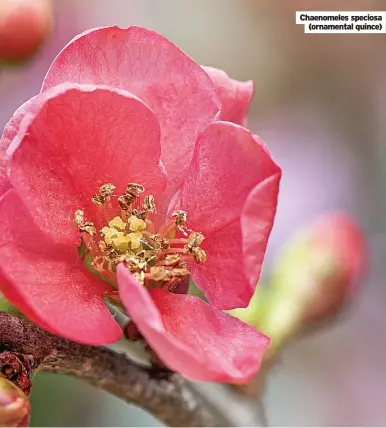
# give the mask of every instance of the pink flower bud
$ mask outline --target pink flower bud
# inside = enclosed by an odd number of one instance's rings
[[[344,303],[356,294],[358,282],[365,269],[365,247],[362,232],[349,216],[342,213],[330,213],[324,215],[291,239],[282,250],[274,266],[269,287],[258,287],[248,308],[229,311],[235,316],[257,328],[271,338],[271,344],[264,356],[263,365],[257,376],[245,385],[235,388],[244,395],[255,395],[264,387],[266,375],[276,360],[281,347],[301,329],[316,321],[323,321],[329,319],[341,309]]]
[[[331,213],[323,216],[288,242],[282,251],[273,269],[269,291],[269,300],[266,305],[265,314],[258,327],[272,339],[270,353],[275,354],[278,348],[304,326],[316,321],[326,320],[338,312],[346,301],[352,296],[359,278],[364,271],[365,259],[364,239],[360,230],[347,215],[340,213]]]
[[[358,287],[358,281],[364,272],[365,264],[365,256],[364,239],[362,233],[356,224],[346,215],[342,213],[333,213],[322,217],[313,224],[309,230],[309,236],[307,240],[309,252],[308,260],[315,260],[313,266],[314,278],[312,292],[309,302],[303,316],[303,324],[323,320],[335,314],[347,300],[353,297]]]
[[[30,411],[30,405],[29,401],[21,389],[5,378],[0,376],[0,426],[7,426],[11,427],[22,426],[28,426]]]
[[[0,60],[8,62],[20,61],[34,53],[46,37],[51,27],[52,21],[51,4],[50,0],[2,0],[0,3]]]

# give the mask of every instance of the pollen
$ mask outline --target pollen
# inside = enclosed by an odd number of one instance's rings
[[[129,249],[130,245],[130,240],[128,236],[123,234],[122,232],[119,232],[118,236],[112,240],[112,246],[115,250],[120,251],[126,251]]]
[[[101,231],[103,235],[104,240],[107,245],[112,245],[113,239],[118,237],[118,233],[122,233],[115,229],[116,228],[103,227]]]
[[[120,252],[124,252],[129,250],[130,248],[133,250],[138,250],[141,246],[143,237],[142,232],[134,232],[126,234],[126,233],[122,231],[123,227],[119,230],[113,227],[103,227],[101,231],[104,239],[105,244]],[[109,222],[109,226],[118,223],[119,226],[123,226],[120,222],[114,219]],[[122,220],[123,225],[125,225]]]
[[[129,217],[128,221],[130,230],[133,232],[141,232],[146,229],[147,225],[145,221],[141,219],[134,215],[133,215]]]
[[[140,248],[142,241],[141,243],[142,238],[142,234],[143,233],[139,232],[128,233],[127,237],[130,243],[131,248],[134,250],[136,250]]]
[[[123,221],[121,217],[117,216],[116,216],[108,223],[110,228],[115,228],[116,230],[123,231],[125,230],[127,224]]]

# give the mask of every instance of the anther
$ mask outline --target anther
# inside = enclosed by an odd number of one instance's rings
[[[93,237],[96,233],[96,230],[93,223],[91,222],[86,222],[84,218],[84,211],[82,210],[76,210],[74,214],[74,222],[76,226],[78,226],[79,230],[88,234]]]
[[[173,210],[172,216],[175,220],[175,225],[176,223],[177,228],[181,229],[184,227],[187,220],[187,214],[185,211],[181,210],[175,210],[174,212]]]
[[[175,267],[177,268],[173,268],[172,271],[173,276],[176,277],[181,278],[186,276],[189,275],[189,270],[185,267]]]
[[[129,194],[130,194],[136,197],[140,196],[144,191],[145,190],[143,186],[139,184],[135,183],[129,183],[127,186],[126,193]]]
[[[129,210],[131,204],[129,200],[125,195],[122,195],[118,198],[118,202],[121,209],[125,211]]]
[[[181,256],[178,254],[168,254],[163,261],[163,264],[167,266],[175,266],[180,263],[181,259]]]
[[[74,221],[75,225],[80,226],[84,221],[84,211],[79,209],[80,210],[76,210],[74,214]]]
[[[198,232],[193,232],[189,235],[187,244],[189,248],[199,247],[199,245],[203,242],[205,238],[203,234]]]
[[[83,222],[79,227],[80,231],[84,232],[90,235],[90,236],[94,236],[96,233],[96,228],[95,228],[93,223],[91,222]]]
[[[137,217],[142,220],[145,220],[146,216],[146,212],[144,211],[140,211],[136,209],[134,209],[131,211],[132,215],[133,215]]]
[[[162,267],[152,267],[150,270],[150,276],[152,280],[157,281],[167,281],[171,280],[173,275],[172,276],[171,272]]]
[[[110,183],[108,183],[103,185],[102,185],[99,190],[100,195],[105,198],[111,196],[116,188],[117,187]]]
[[[168,250],[170,247],[170,241],[166,238],[161,237],[161,235],[159,234],[153,234],[151,237],[151,239],[159,245],[159,249],[162,250]]]
[[[194,247],[192,250],[193,255],[195,259],[198,263],[202,263],[206,261],[206,252],[202,249],[198,247]]]
[[[119,257],[118,262],[123,262],[125,265],[131,272],[138,271],[138,272],[146,268],[146,261],[140,259],[139,257],[135,256],[123,256]]]
[[[118,198],[118,202],[122,210],[123,210],[127,211],[132,203],[145,191],[144,187],[138,184],[134,183],[129,183],[126,189],[125,193]]]
[[[109,264],[110,269],[115,268],[115,267],[118,262],[119,258],[119,254],[115,249],[111,247],[107,247],[103,255],[103,259]]]
[[[150,195],[149,195],[144,198],[142,206],[144,211],[146,212],[155,213],[156,211],[155,200],[154,196]]]
[[[92,196],[92,202],[97,205],[102,206],[103,206],[106,201],[113,193],[116,188],[113,184],[108,183],[103,185],[99,188],[99,193]]]
[[[198,246],[204,241],[205,238],[204,235],[198,232],[193,232],[189,235],[187,243],[184,247],[185,252],[189,253],[193,255],[196,261],[200,263],[205,262],[206,258],[206,252]]]

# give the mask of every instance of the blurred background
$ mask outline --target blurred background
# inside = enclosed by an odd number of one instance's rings
[[[386,10],[386,0],[108,0],[54,0],[52,31],[38,53],[24,65],[0,68],[0,125],[1,129],[20,104],[38,92],[47,69],[59,50],[75,35],[91,27],[115,24],[124,27],[134,24],[153,29],[165,35],[201,64],[222,68],[235,79],[255,81],[255,94],[249,117],[249,127],[264,139],[283,170],[278,212],[265,263],[265,271],[269,271],[276,252],[293,233],[325,211],[340,209],[347,211],[364,230],[368,244],[370,266],[359,297],[342,319],[328,328],[301,338],[286,348],[268,378],[266,388],[260,398],[246,398],[218,385],[197,385],[198,389],[236,424],[250,426],[262,424],[262,405],[270,426],[386,426],[386,283],[386,143],[386,35],[305,35],[301,26],[295,25],[295,10]],[[34,379],[32,425],[37,426],[138,426],[161,425],[149,415],[74,379],[38,373]]]

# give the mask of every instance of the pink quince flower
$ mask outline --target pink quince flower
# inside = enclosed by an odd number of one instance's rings
[[[73,340],[99,346],[116,341],[123,333],[104,303],[106,297],[118,299],[147,341],[167,366],[191,379],[227,382],[244,382],[256,372],[270,339],[222,310],[247,306],[257,282],[275,213],[281,172],[261,140],[242,126],[253,91],[251,83],[236,82],[219,70],[202,68],[168,40],[153,31],[137,27],[124,28],[95,28],[76,37],[57,56],[45,77],[41,93],[20,107],[6,126],[1,142],[0,185],[3,194],[0,204],[0,281],[5,296],[41,327]],[[195,296],[172,293],[180,280],[190,276],[205,294],[209,303]]]

